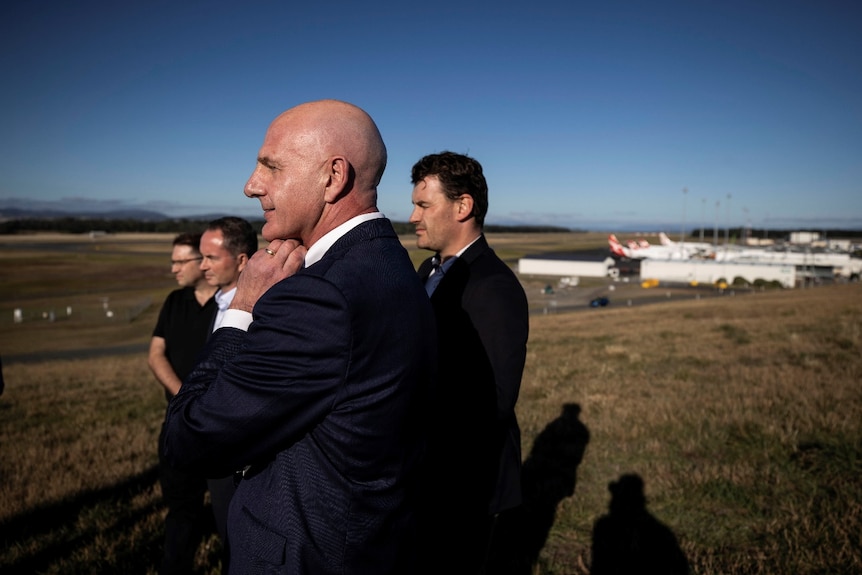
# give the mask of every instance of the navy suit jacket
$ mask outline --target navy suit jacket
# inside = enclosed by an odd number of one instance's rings
[[[337,241],[318,262],[273,286],[256,303],[249,331],[223,327],[213,334],[198,364],[169,406],[164,447],[167,459],[175,466],[203,470],[211,476],[221,476],[252,465],[232,499],[227,523],[231,575],[250,573],[375,574],[410,572],[412,559],[418,466],[424,447],[427,401],[434,380],[436,343],[434,321],[430,303],[406,252],[388,220],[378,219],[360,224]]]
[[[430,493],[432,514],[440,514],[447,508],[457,517],[459,513],[494,514],[521,504],[521,463],[520,432],[515,412],[525,360],[529,326],[528,304],[523,288],[514,273],[492,250],[483,235],[458,257],[448,269],[431,297],[438,333],[439,370],[433,411],[437,418],[429,444],[428,469],[426,476],[434,488]],[[420,265],[418,274],[424,283],[431,271],[431,257]]]

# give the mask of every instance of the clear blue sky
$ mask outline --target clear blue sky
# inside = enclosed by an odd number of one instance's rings
[[[179,1],[9,1],[0,10],[0,206],[81,208],[135,206],[180,216],[222,211],[249,216],[259,215],[258,203],[241,195],[269,122],[284,109],[308,100],[333,97],[360,105],[377,120],[390,154],[389,163],[380,188],[379,207],[389,218],[405,222],[410,212],[410,167],[424,154],[446,150],[467,153],[483,163],[491,190],[488,223],[550,224],[585,229],[688,229],[749,223],[754,227],[862,228],[862,3],[852,0],[502,1],[371,2]]]

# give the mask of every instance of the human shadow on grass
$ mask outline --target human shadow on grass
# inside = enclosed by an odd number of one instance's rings
[[[611,496],[608,513],[594,523],[592,548],[591,575],[610,575],[622,573],[660,573],[666,575],[685,575],[689,573],[688,560],[679,546],[673,532],[647,511],[642,478],[636,474],[626,474],[608,485]]]
[[[15,546],[28,550],[11,563],[0,565],[2,573],[33,573],[44,572],[63,564],[81,566],[75,555],[88,548],[100,537],[116,538],[132,532],[137,525],[153,514],[162,512],[163,504],[160,497],[143,507],[134,507],[130,502],[137,496],[156,487],[159,473],[158,466],[154,466],[118,484],[102,488],[83,491],[58,502],[41,506],[0,522],[0,531],[3,535],[3,544],[8,548]],[[162,530],[141,534],[148,540],[135,542],[134,549],[129,549],[125,554],[119,551],[113,558],[93,559],[93,571],[103,573],[145,573],[160,562],[163,539]],[[109,534],[95,528],[80,530],[79,517],[86,513],[101,513],[105,510],[116,514]],[[31,550],[27,547],[34,541],[40,541]]]
[[[563,406],[559,417],[551,422],[535,439],[530,453],[522,465],[522,481],[523,503],[520,507],[500,515],[495,531],[494,540],[485,571],[489,575],[531,575],[556,517],[557,507],[561,501],[574,494],[577,480],[577,471],[590,438],[589,430],[579,419],[581,408],[578,404],[568,403]]]

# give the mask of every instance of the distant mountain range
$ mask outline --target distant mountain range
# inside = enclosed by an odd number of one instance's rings
[[[204,221],[210,221],[229,214],[223,213],[176,217],[169,216],[163,213],[155,211],[129,208],[104,211],[91,210],[79,211],[48,210],[44,209],[32,210],[10,207],[0,207],[0,221],[19,220],[44,220],[69,218],[78,219],[115,220],[133,220],[149,222],[174,221],[179,220]],[[263,218],[245,218],[251,221]]]
[[[254,223],[263,222],[262,214],[249,215],[226,212],[215,212],[178,216],[167,215],[163,212],[132,207],[95,208],[82,207],[70,210],[60,209],[43,204],[33,208],[25,208],[6,204],[0,199],[0,223],[6,227],[20,221],[44,222],[36,228],[42,228],[52,220],[72,220],[76,221],[93,220],[146,223],[149,227],[176,227],[170,222],[209,222],[218,218],[230,215],[238,215]],[[495,221],[486,221],[485,229],[490,232],[509,231],[531,232],[542,231],[613,231],[619,233],[633,233],[642,234],[675,229],[673,225],[622,223],[609,221],[593,222],[589,225],[574,227],[534,224],[502,218]],[[775,226],[768,230],[769,237],[778,237],[790,231],[809,230],[820,232],[823,236],[840,237],[860,237],[862,230],[857,226],[852,226],[848,229],[827,228],[821,229],[804,226],[789,226],[782,228]],[[393,222],[399,230],[408,228],[412,231],[412,225],[405,221],[400,221],[396,218]],[[731,227],[731,232],[736,238],[747,232],[739,227]],[[759,231],[747,230],[755,235],[766,235],[767,230]],[[688,233],[697,236],[698,230],[693,228]]]
[[[102,229],[113,231],[129,231],[133,228],[139,231],[147,230],[180,229],[188,226],[182,222],[208,222],[229,215],[237,215],[226,213],[214,213],[184,216],[169,216],[159,211],[128,208],[105,210],[90,210],[84,209],[73,211],[53,209],[30,209],[7,206],[0,206],[0,233],[16,233],[24,229],[32,230],[45,229],[61,229],[65,231],[80,231],[81,227],[97,225]],[[559,226],[511,224],[486,224],[486,231],[495,232],[562,232],[571,230]],[[392,223],[397,233],[412,233],[415,227],[410,223],[393,220]],[[253,224],[265,221],[261,214],[257,216],[242,216]]]

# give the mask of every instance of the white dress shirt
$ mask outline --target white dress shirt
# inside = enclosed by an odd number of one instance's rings
[[[309,267],[320,260],[334,243],[352,229],[364,222],[385,217],[381,212],[373,212],[354,217],[330,231],[308,248],[303,267]],[[254,318],[251,313],[243,310],[233,309],[227,309],[221,322],[220,327],[233,327],[246,331]]]
[[[236,293],[236,286],[224,293],[220,288],[214,295],[218,309],[213,326],[213,332],[223,325],[224,321],[225,315]]]

